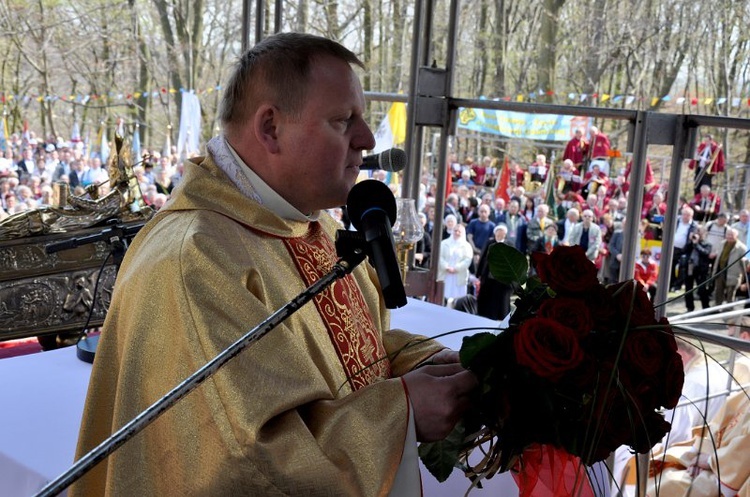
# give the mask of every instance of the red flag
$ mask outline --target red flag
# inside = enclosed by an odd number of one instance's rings
[[[495,198],[503,198],[507,203],[510,199],[508,191],[510,184],[510,167],[509,158],[506,154],[503,164],[498,180],[496,189],[495,194]]]

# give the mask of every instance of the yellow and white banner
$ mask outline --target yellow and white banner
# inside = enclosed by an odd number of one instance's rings
[[[404,143],[406,138],[406,127],[407,121],[406,104],[402,102],[394,102],[391,106],[387,114],[375,132],[376,145],[371,153],[378,153]]]

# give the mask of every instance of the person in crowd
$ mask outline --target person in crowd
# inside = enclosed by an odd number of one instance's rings
[[[724,171],[725,167],[724,153],[721,146],[713,138],[712,134],[705,134],[702,141],[697,147],[696,156],[688,163],[688,167],[694,171],[694,193],[699,194],[702,186],[707,185],[711,190],[713,176]]]
[[[626,198],[629,191],[630,184],[627,180],[623,174],[618,174],[613,180],[608,182],[607,187],[605,191],[605,197],[609,199],[614,199],[618,200],[621,199]]]
[[[441,238],[443,240],[450,238],[453,235],[455,227],[458,223],[457,217],[451,214],[445,217],[443,224],[443,232]]]
[[[724,212],[718,214],[717,219],[701,225],[705,227],[706,233],[705,237],[708,243],[715,249],[726,237],[726,233],[730,227],[728,220],[728,214]],[[716,252],[712,252],[709,256],[712,267],[716,256]]]
[[[747,209],[742,209],[738,214],[738,220],[730,226],[738,231],[738,239],[744,242],[746,246],[750,246],[748,242],[748,234],[750,234],[750,230],[748,229],[750,226],[750,211]]]
[[[510,312],[511,299],[513,292],[512,287],[495,279],[490,272],[489,261],[489,253],[492,246],[499,243],[506,243],[508,229],[505,224],[500,223],[493,229],[493,238],[485,245],[477,265],[477,276],[479,279],[479,290],[477,298],[477,314],[484,317],[495,320],[503,320]]]
[[[528,171],[524,170],[518,162],[511,160],[510,165],[510,175],[509,181],[511,190],[518,188],[523,188],[527,175],[529,174]]]
[[[565,159],[562,163],[560,170],[556,175],[556,180],[555,189],[557,193],[564,195],[571,191],[576,192],[581,189],[581,183],[582,179],[576,167],[571,159]]]
[[[80,159],[74,159],[71,163],[71,172],[68,176],[68,182],[72,192],[77,186],[83,186],[83,178],[86,171],[84,161]]]
[[[54,173],[54,169],[50,169],[49,164],[44,158],[38,157],[35,162],[36,164],[34,170],[30,172],[29,177],[33,177],[35,176],[41,179],[44,183],[48,184],[52,184],[52,178]]]
[[[28,210],[28,206],[23,203],[18,201],[18,198],[15,192],[10,192],[5,194],[4,199],[5,206],[4,209],[7,214],[11,215]]]
[[[543,154],[538,154],[535,159],[535,161],[530,164],[528,170],[530,174],[530,180],[533,182],[544,183],[546,179],[549,169],[549,165],[547,162],[546,156]]]
[[[698,225],[693,219],[693,209],[687,205],[682,207],[679,218],[676,224],[673,241],[673,254],[670,281],[670,287],[671,291],[679,291],[682,287],[684,283],[687,270],[688,257],[692,249],[692,234],[698,230]]]
[[[92,157],[89,168],[84,172],[81,185],[87,187],[91,185],[99,185],[109,181],[109,176],[107,170],[102,165],[101,157]]]
[[[609,137],[595,126],[591,126],[590,129],[589,149],[588,153],[590,161],[588,165],[588,172],[592,171],[595,164],[605,176],[609,177],[610,162],[609,164],[611,145]]]
[[[580,222],[580,211],[576,208],[572,207],[567,210],[564,218],[557,221],[558,238],[562,245],[570,245],[570,234],[573,227]]]
[[[465,226],[461,224],[456,224],[450,237],[441,242],[439,262],[436,280],[443,282],[444,301],[450,308],[455,300],[467,295],[469,278],[470,273],[469,268],[473,261],[473,248],[466,238]]]
[[[36,166],[34,155],[34,149],[30,146],[25,146],[22,150],[22,156],[19,161],[16,162],[13,170],[18,174],[19,179],[24,177],[32,173]]]
[[[478,217],[469,222],[466,228],[467,238],[473,249],[475,257],[475,262],[478,262],[479,257],[488,241],[492,238],[495,225],[489,218],[490,214],[490,206],[483,204],[478,207]]]
[[[585,250],[587,258],[593,262],[596,260],[598,254],[602,244],[602,237],[601,230],[595,221],[593,211],[587,209],[582,212],[582,222],[573,227],[569,240],[571,245],[579,245]]]
[[[453,216],[457,219],[461,216],[460,211],[459,199],[458,194],[452,193],[447,196],[444,208],[444,220],[449,215]]]
[[[720,305],[725,302],[733,302],[738,287],[745,277],[747,262],[746,254],[747,248],[742,241],[737,240],[737,231],[732,228],[727,229],[725,239],[713,250],[714,260],[712,272],[712,276],[714,281],[714,301],[715,305]]]
[[[659,265],[651,258],[652,252],[647,246],[640,251],[640,258],[635,262],[634,280],[643,285],[644,289],[648,294],[651,300],[654,300],[657,290],[657,282]]]
[[[428,218],[424,212],[419,212],[418,216],[423,228],[423,236],[415,245],[415,252],[414,256],[415,260],[415,266],[423,268],[429,268],[430,266],[432,242],[432,231],[427,228]]]
[[[479,201],[475,196],[471,195],[466,198],[466,202],[460,210],[461,216],[461,220],[463,224],[467,225],[474,219],[478,218]]]
[[[156,175],[155,174],[155,163],[152,161],[146,161],[142,164],[143,166],[143,179],[150,185],[155,184]],[[159,161],[160,161],[164,158],[160,156]],[[374,171],[377,172],[383,172],[381,171]],[[169,160],[166,161],[169,162]]]
[[[593,164],[588,172],[584,176],[582,182],[582,194],[585,198],[593,194],[597,194],[601,188],[603,197],[605,197],[609,181],[607,174],[600,169],[600,164]]]
[[[609,197],[607,201],[606,207],[602,215],[609,214],[614,222],[620,222],[625,218],[625,213],[619,209],[619,202],[618,198]]]
[[[8,173],[13,170],[14,166],[14,158],[13,149],[8,146],[0,153],[0,175],[4,175]]]
[[[501,218],[505,215],[507,211],[506,202],[503,197],[498,196],[498,197],[494,199],[494,205],[491,210],[490,216],[490,220],[495,223],[498,223]],[[488,194],[491,200],[491,194]]]
[[[691,251],[688,257],[687,271],[685,281],[685,300],[687,312],[691,312],[695,309],[694,304],[694,294],[696,292],[701,303],[702,309],[708,309],[710,306],[710,301],[713,290],[713,283],[710,279],[712,265],[712,261],[710,257],[712,252],[712,246],[707,239],[705,227],[699,226],[698,230],[691,234]]]
[[[536,213],[536,204],[533,198],[529,197],[525,197],[524,202],[522,205],[522,208],[520,212],[522,216],[523,216],[527,223],[532,220]]]
[[[547,224],[544,229],[543,235],[537,239],[531,249],[531,253],[540,252],[550,254],[554,248],[560,244],[560,241],[557,235],[557,227],[553,224]]]
[[[367,103],[352,65],[363,66],[357,57],[338,43],[306,33],[279,33],[263,40],[242,55],[223,90],[218,117],[224,132],[207,143],[207,155],[187,160],[184,177],[169,201],[137,235],[126,254],[97,349],[78,447],[79,458],[213,357],[329,271],[338,258],[333,237],[340,226],[325,210],[345,204],[359,173],[363,152],[376,144],[363,115]],[[372,268],[362,263],[237,357],[72,486],[70,497],[120,495],[412,495],[421,491],[416,441],[438,441],[448,435],[469,405],[476,378],[458,364],[458,354],[433,341],[396,330],[387,331],[388,315]]]
[[[663,236],[663,227],[664,217],[666,213],[667,207],[666,203],[661,192],[655,192],[652,197],[651,203],[646,210],[645,219],[654,227],[654,239],[661,240]]]
[[[717,194],[711,191],[711,187],[704,183],[700,188],[699,193],[695,195],[690,204],[695,213],[695,221],[703,223],[716,219],[721,210],[721,200]]]
[[[460,178],[456,182],[457,185],[462,186],[473,186],[476,184],[472,178],[472,170],[466,169],[461,172]]]
[[[173,189],[179,184],[182,179],[184,171],[184,165],[182,162],[178,162],[174,168],[174,171],[170,179],[170,183]]]
[[[509,201],[507,211],[497,219],[496,224],[505,224],[507,227],[507,234],[505,238],[505,243],[521,250],[518,244],[520,227],[526,223],[525,217],[521,216],[519,202],[515,199]]]
[[[549,217],[549,206],[546,204],[539,204],[535,210],[535,214],[528,222],[526,226],[526,238],[525,245],[528,253],[531,253],[535,246],[536,241],[544,235],[545,228],[550,225],[556,227],[555,221]]]
[[[71,171],[71,166],[70,168],[72,157],[70,147],[68,143],[63,143],[59,152],[59,160],[54,170],[53,179],[52,177],[53,182],[60,181],[60,178],[65,175],[69,175]]]
[[[645,191],[650,190],[656,183],[654,173],[649,159],[647,157],[646,162],[646,170],[644,178],[644,187]],[[630,184],[630,175],[632,170],[633,162],[630,158],[622,175],[626,183]]]
[[[473,165],[471,171],[472,175],[474,179],[474,183],[480,187],[484,185],[487,174],[492,168],[492,158],[488,156],[484,156],[480,162]]]
[[[588,143],[585,138],[583,130],[580,126],[574,129],[574,135],[566,145],[563,154],[563,162],[570,160],[575,169],[580,170],[588,151]]]
[[[173,188],[171,181],[171,175],[169,169],[164,167],[160,167],[156,173],[155,178],[154,184],[156,187],[158,193],[168,196],[171,192]]]
[[[608,241],[607,246],[606,270],[603,279],[605,283],[615,283],[619,281],[619,276],[621,267],[622,255],[624,243],[625,218],[623,218],[616,226],[614,231]]]

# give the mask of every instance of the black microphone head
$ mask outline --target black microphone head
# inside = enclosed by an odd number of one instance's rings
[[[389,187],[382,182],[377,180],[369,179],[357,183],[349,192],[346,205],[349,218],[356,229],[360,231],[363,229],[362,224],[362,220],[365,214],[372,210],[381,210],[386,214],[392,226],[396,219],[397,209],[395,198]]]
[[[362,169],[378,169],[390,172],[398,172],[404,169],[407,163],[406,151],[396,148],[392,148],[363,158],[363,162]]]

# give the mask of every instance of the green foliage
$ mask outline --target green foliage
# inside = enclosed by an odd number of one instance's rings
[[[462,423],[458,423],[450,435],[443,440],[432,443],[424,443],[419,446],[418,451],[420,457],[432,475],[440,482],[444,482],[449,477],[453,470],[459,457],[460,452],[464,448],[465,430]]]
[[[514,286],[523,284],[527,280],[527,276],[529,267],[528,261],[525,255],[516,249],[504,243],[497,243],[490,247],[488,257],[490,272],[495,279],[503,283]]]

